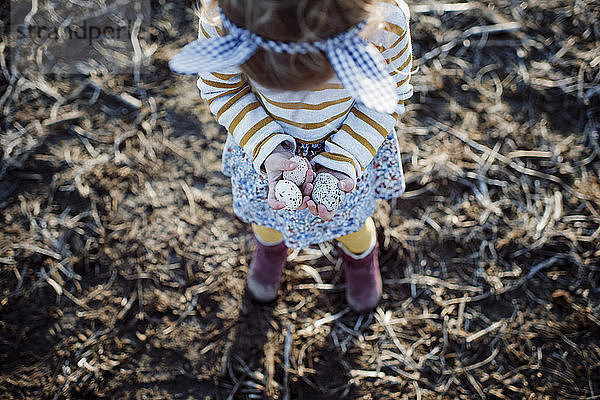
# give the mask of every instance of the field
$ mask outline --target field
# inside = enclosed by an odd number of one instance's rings
[[[147,60],[139,74],[40,74],[35,65],[21,70],[11,68],[8,5],[3,2],[0,55],[0,399],[263,399],[600,399],[600,4],[595,0],[503,0],[448,4],[411,1],[415,94],[397,125],[408,189],[400,199],[379,203],[375,213],[385,294],[377,310],[356,314],[345,304],[343,272],[335,248],[328,243],[291,253],[278,300],[266,306],[252,303],[244,285],[253,247],[252,230],[233,215],[230,181],[220,171],[221,151],[226,135],[198,96],[193,77],[174,76],[166,63],[196,31],[193,2],[152,0],[151,43],[143,47]]]

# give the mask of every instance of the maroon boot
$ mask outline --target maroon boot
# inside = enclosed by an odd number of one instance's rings
[[[347,302],[354,311],[361,312],[371,310],[377,305],[382,293],[382,282],[380,274],[378,259],[378,244],[376,240],[373,249],[365,255],[365,254],[358,256],[350,252],[344,247],[338,243],[338,249],[342,258],[342,262],[345,272]]]
[[[285,244],[283,241],[277,244],[271,245],[265,245],[255,238],[256,248],[251,262],[247,280],[247,285],[250,292],[256,301],[261,302],[270,302],[276,298],[279,287],[282,274],[286,261],[288,252]]]

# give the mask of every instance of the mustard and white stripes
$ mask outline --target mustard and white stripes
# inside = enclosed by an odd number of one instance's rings
[[[383,141],[394,126],[397,118],[389,114],[381,113],[366,108],[360,104],[356,104],[346,118],[339,130],[328,138],[325,144],[325,152],[314,157],[313,161],[324,166],[344,173],[354,180],[361,175],[363,170],[370,162]],[[340,156],[344,156],[346,163]]]
[[[335,76],[320,86],[311,90],[293,91],[274,90],[247,79],[239,69],[199,74],[198,86],[202,96],[208,103],[211,111],[244,150],[252,158],[255,169],[259,172],[264,160],[278,144],[283,143],[293,152],[296,142],[313,143],[325,140],[325,151],[314,157],[312,162],[344,173],[355,180],[370,162],[385,138],[393,129],[398,115],[404,112],[404,101],[412,95],[412,87],[409,82],[412,59],[412,55],[408,22],[408,9],[402,0],[397,0],[399,5],[380,3],[385,20],[384,28],[379,30],[368,40],[379,50],[386,60],[389,72],[397,84],[397,93],[400,101],[394,114],[381,113],[354,101]],[[222,34],[202,15],[200,19],[200,37],[214,37]]]
[[[282,142],[293,152],[296,144],[292,136],[285,134],[284,130],[264,109],[253,92],[251,87],[239,70],[232,70],[201,74],[197,82],[202,98],[206,100],[212,113],[216,116],[219,123],[224,126],[246,153],[252,157],[254,168],[260,173],[260,169],[266,157]],[[216,27],[208,23],[203,13],[200,19],[200,35],[210,37],[220,35]]]

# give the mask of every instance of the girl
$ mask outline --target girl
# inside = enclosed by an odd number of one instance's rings
[[[268,302],[276,297],[289,246],[299,248],[336,238],[346,276],[346,299],[355,311],[369,310],[377,304],[382,290],[377,255],[378,247],[374,223],[371,218],[377,198],[388,199],[399,196],[405,188],[394,126],[397,118],[404,110],[403,102],[413,94],[410,83],[411,53],[407,5],[401,0],[219,0],[205,0],[200,17],[199,39],[187,45],[169,64],[174,71],[199,75],[198,86],[211,111],[229,132],[223,154],[223,172],[231,177],[235,212],[242,220],[252,224],[256,245],[247,281],[250,292],[259,301]],[[296,169],[297,163],[289,159],[296,154],[305,157],[310,163],[302,189],[304,196],[302,206],[296,211],[282,210],[285,204],[275,199],[274,188],[283,171]],[[347,195],[337,210],[330,211],[310,199],[313,178],[321,172],[329,172],[339,179],[338,185]]]

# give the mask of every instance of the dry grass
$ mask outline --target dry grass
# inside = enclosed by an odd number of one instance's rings
[[[2,115],[0,186],[0,398],[331,398],[600,399],[600,169],[598,130],[600,103],[600,6],[594,0],[532,0],[520,3],[502,1],[461,4],[412,3],[416,96],[398,127],[408,186],[404,198],[380,203],[376,213],[385,293],[378,310],[363,314],[352,313],[345,304],[343,278],[336,252],[328,243],[291,254],[279,299],[270,306],[252,304],[243,287],[252,247],[250,230],[233,215],[229,182],[220,172],[220,152],[225,136],[196,94],[193,79],[172,76],[166,66],[169,57],[193,36],[193,10],[182,2],[154,2],[153,36],[159,47],[140,76],[41,76],[33,69],[11,73],[8,56],[11,44],[2,36],[0,111]]]

